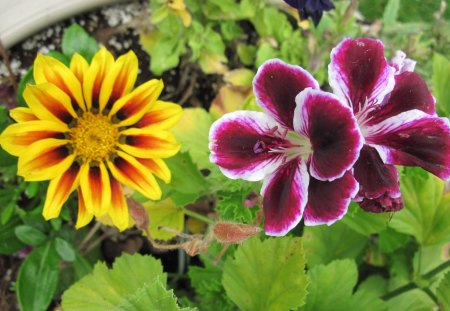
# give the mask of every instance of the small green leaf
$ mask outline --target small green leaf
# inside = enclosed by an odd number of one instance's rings
[[[50,240],[48,243],[37,248],[27,256],[20,268],[17,281],[17,294],[19,303],[22,311],[37,311],[46,310],[52,299],[57,287],[58,279],[58,256]]]
[[[17,98],[19,106],[23,107],[27,107],[27,103],[26,103],[24,98],[23,97],[23,93],[27,84],[31,84],[34,85],[35,83],[33,75],[33,66],[31,66],[26,73],[22,78],[18,86],[17,94]]]
[[[92,58],[99,48],[98,43],[94,38],[87,34],[87,32],[80,25],[76,24],[72,24],[64,33],[62,41],[62,50],[65,55],[70,58],[74,53],[78,53],[82,56],[89,62],[90,62]]]
[[[34,227],[27,225],[20,225],[15,228],[15,233],[18,238],[24,243],[28,245],[39,245],[43,243],[47,240],[47,235],[42,232]]]
[[[257,49],[257,47],[253,45],[249,45],[241,43],[237,45],[237,53],[241,62],[245,65],[249,66],[253,64],[256,57]]]
[[[279,52],[272,47],[269,43],[265,42],[261,44],[261,45],[258,49],[256,55],[255,66],[258,67],[260,66],[266,61],[273,58],[277,58],[279,56]]]
[[[319,264],[327,264],[336,259],[351,258],[355,258],[360,255],[367,243],[367,238],[352,230],[347,226],[341,222],[337,222],[330,226],[309,226],[304,228],[304,240],[303,240],[306,257],[309,266],[313,266]]]
[[[439,284],[438,288],[437,289],[437,297],[444,311],[445,310],[450,310],[450,271],[446,273],[444,277]]]
[[[240,246],[234,254],[234,258],[228,257],[225,263],[222,283],[229,297],[242,311],[263,310],[275,310],[279,311],[295,309],[304,304],[306,293],[307,282],[304,270],[305,262],[301,239],[289,237],[273,238],[262,241],[256,238],[250,239]]]
[[[400,7],[400,0],[388,0],[388,2],[383,13],[382,22],[383,20],[384,27],[392,27],[395,23],[397,20],[398,14]]]
[[[15,233],[15,227],[22,223],[18,216],[13,216],[7,223],[0,226],[0,254],[11,255],[25,246],[17,237]]]
[[[150,256],[144,256],[139,254],[131,255],[126,254],[115,260],[112,269],[108,269],[105,263],[97,263],[94,268],[92,273],[86,276],[69,288],[62,296],[62,306],[64,310],[79,311],[114,310],[144,311],[145,310],[181,310],[176,304],[176,300],[173,296],[172,292],[165,289],[167,277],[163,271],[162,266],[160,261]]]
[[[438,110],[440,114],[447,117],[450,116],[450,88],[448,87],[450,84],[450,60],[440,54],[436,53],[433,56],[433,73],[432,77],[433,87],[433,93],[436,98],[436,105]]]
[[[61,259],[65,261],[72,262],[76,259],[76,253],[74,248],[72,244],[71,244],[65,240],[59,237],[55,237],[55,247],[57,252]]]

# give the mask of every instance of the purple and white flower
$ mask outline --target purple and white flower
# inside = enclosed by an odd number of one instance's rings
[[[226,114],[212,125],[210,132],[210,160],[219,166],[221,170],[227,177],[235,179],[239,178],[251,181],[263,180],[261,192],[263,196],[263,209],[265,217],[265,230],[267,234],[278,236],[284,235],[299,223],[303,216],[306,225],[331,224],[345,215],[350,201],[358,192],[358,185],[352,174],[351,169],[358,158],[363,141],[356,119],[348,105],[334,94],[321,91],[317,82],[309,73],[300,67],[289,65],[275,58],[266,62],[259,69],[253,82],[253,86],[257,102],[264,112],[238,111]]]
[[[398,172],[394,165],[419,166],[443,179],[450,178],[450,124],[447,118],[438,118],[435,109],[435,100],[424,81],[414,70],[415,62],[406,58],[404,52],[398,52],[389,64],[384,57],[384,47],[381,41],[367,38],[353,39],[347,38],[332,50],[329,71],[330,84],[336,94],[348,104],[352,109],[364,138],[364,146],[354,167],[354,175],[360,186],[358,194],[355,199],[363,209],[374,212],[395,211],[403,207],[399,185]]]

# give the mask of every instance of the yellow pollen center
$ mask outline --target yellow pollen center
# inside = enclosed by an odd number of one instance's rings
[[[111,154],[115,152],[117,143],[119,138],[119,133],[118,128],[113,125],[108,119],[107,117],[100,114],[92,114],[91,112],[87,112],[77,119],[76,125],[71,129],[70,134],[74,154],[81,160],[84,162],[101,161],[109,158]]]

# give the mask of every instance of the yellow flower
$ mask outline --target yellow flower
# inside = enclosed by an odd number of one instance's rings
[[[107,50],[102,48],[94,57],[90,65],[78,54],[73,55],[69,68],[57,60],[48,56],[38,55],[34,64],[34,78],[37,85],[27,85],[23,95],[28,106],[11,110],[10,115],[17,123],[8,126],[0,136],[0,145],[9,153],[18,157],[18,175],[23,176],[26,181],[37,181],[50,180],[43,215],[46,220],[58,217],[63,204],[74,190],[78,190],[78,216],[76,227],[80,228],[90,222],[94,216],[108,215],[115,226],[122,230],[128,228],[129,216],[122,185],[135,189],[150,199],[157,200],[161,198],[161,190],[154,176],[168,183],[172,175],[162,159],[178,153],[179,145],[168,129],[174,125],[181,116],[182,110],[179,105],[157,100],[164,86],[161,80],[151,80],[133,89],[137,77],[138,63],[136,55],[131,51],[115,60]]]

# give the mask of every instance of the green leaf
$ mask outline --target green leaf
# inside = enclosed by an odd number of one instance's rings
[[[22,241],[24,243],[28,245],[39,245],[43,243],[47,240],[47,235],[42,232],[34,227],[27,225],[20,225],[15,228],[15,233],[18,239]]]
[[[17,225],[22,223],[18,216],[13,216],[7,223],[0,226],[0,254],[11,255],[25,246],[17,237],[15,233],[15,228]]]
[[[184,227],[184,213],[182,208],[176,207],[170,198],[157,202],[149,201],[143,204],[148,213],[149,221],[149,229],[150,233],[154,239],[163,240],[169,240],[176,236],[175,233],[164,230],[160,230],[159,227],[162,226],[167,227],[175,231],[182,232]]]
[[[17,205],[17,201],[20,195],[20,188],[8,186],[6,186],[6,184],[4,189],[0,189],[0,202],[4,202],[0,208],[0,224],[3,225],[5,224],[13,217],[14,211]]]
[[[29,254],[21,266],[19,272],[16,285],[17,291],[17,296],[22,311],[35,311],[46,310],[52,299],[57,287],[58,279],[58,256],[50,240],[48,243],[37,248]]]
[[[450,87],[449,89],[450,81],[450,62],[447,58],[440,54],[434,52],[433,59],[433,73],[432,77],[433,87],[433,93],[436,98],[436,105],[438,110],[440,114],[447,117],[450,116]]]
[[[131,255],[126,254],[115,260],[112,269],[108,269],[105,263],[97,263],[94,268],[92,273],[86,276],[72,286],[63,294],[62,301],[62,306],[64,310],[78,311],[110,310],[114,309],[123,310],[180,310],[176,305],[176,301],[171,291],[165,290],[167,280],[167,276],[163,271],[160,261],[150,256],[144,256],[139,254]]]
[[[447,272],[444,277],[439,284],[438,288],[437,289],[437,297],[444,311],[445,310],[450,310],[450,272]]]
[[[314,266],[318,264],[326,264],[336,259],[351,258],[355,258],[359,256],[367,243],[367,239],[363,236],[357,233],[341,222],[337,222],[330,226],[312,226],[305,227],[304,232],[303,239],[305,253],[307,260],[308,266]]]
[[[418,174],[414,173],[421,168],[410,168],[409,173],[403,175],[400,182],[405,208],[394,214],[389,226],[402,233],[413,235],[420,244],[425,245],[431,245],[450,240],[450,215],[449,211],[450,201],[450,193],[444,193],[444,182],[438,178],[428,173]]]
[[[396,250],[400,248],[406,244],[412,239],[409,235],[406,235],[398,232],[391,228],[387,228],[386,230],[382,231],[379,235],[379,246],[381,251],[385,253],[391,253]]]
[[[209,141],[209,130],[214,120],[210,114],[205,110],[201,108],[183,108],[183,114],[180,120],[172,129],[173,132],[177,140],[181,145],[181,152],[189,152],[189,153],[193,161],[197,164],[200,169],[211,167],[212,165],[209,160],[209,149],[208,145]]]
[[[61,259],[65,261],[72,262],[76,259],[76,253],[74,248],[72,244],[71,244],[65,240],[59,237],[55,237],[55,247],[57,252]]]
[[[431,298],[426,294],[422,291],[418,289],[415,289],[402,294],[393,298],[389,299],[386,303],[389,311],[427,311],[434,310],[435,304]]]
[[[309,284],[308,289],[308,295],[306,301],[306,305],[300,310],[305,311],[326,311],[331,310],[335,311],[358,310],[370,310],[377,311],[386,310],[386,308],[381,300],[373,293],[362,290],[357,291],[353,296],[352,294],[358,278],[358,274],[357,267],[354,261],[349,259],[343,260],[336,260],[327,265],[318,265],[312,268],[308,273]]]
[[[34,85],[35,83],[33,75],[33,66],[31,66],[26,73],[22,78],[18,86],[17,94],[17,98],[19,106],[23,107],[27,107],[27,105],[23,97],[23,93],[27,84],[31,84]]]
[[[262,241],[256,238],[250,239],[240,246],[234,254],[234,258],[228,257],[224,265],[223,284],[228,296],[242,311],[253,310],[289,310],[297,308],[304,304],[306,293],[307,282],[304,270],[305,263],[301,239],[289,237],[273,238]]]
[[[94,38],[87,34],[87,32],[80,25],[76,24],[72,24],[64,33],[62,40],[62,51],[67,57],[71,57],[74,53],[78,53],[82,56],[89,62],[90,62],[92,58],[99,48],[98,43]]]
[[[253,45],[248,45],[243,43],[239,43],[237,47],[237,53],[239,57],[239,59],[243,64],[248,66],[253,65],[254,61],[256,57],[257,49],[257,47]]]
[[[260,66],[266,61],[273,58],[277,58],[279,56],[279,52],[272,47],[268,42],[263,42],[259,48],[258,49],[256,55],[255,66],[258,67]]]
[[[398,15],[400,6],[400,0],[388,0],[388,2],[383,13],[382,22],[383,20],[384,27],[392,27],[395,23],[397,20]]]
[[[206,190],[207,186],[205,178],[202,175],[195,164],[193,163],[191,158],[188,153],[181,152],[176,155],[168,159],[165,159],[165,161],[170,170],[172,174],[172,179],[169,185],[178,192],[185,193],[201,193]]]
[[[365,211],[359,207],[357,203],[351,203],[349,207],[348,212],[342,220],[343,224],[344,223],[352,229],[361,234],[368,237],[375,233],[380,233],[386,229],[390,218],[390,214],[386,213],[370,213]]]

